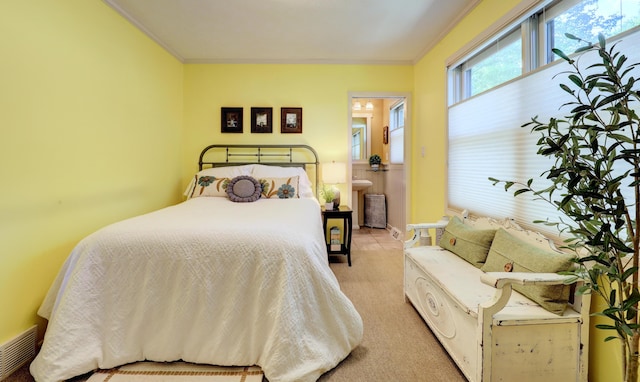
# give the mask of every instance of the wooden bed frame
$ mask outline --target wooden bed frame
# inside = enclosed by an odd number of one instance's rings
[[[237,144],[214,144],[206,147],[202,150],[199,159],[199,170],[209,167],[217,167],[254,164],[274,165],[286,167],[303,167],[312,181],[315,180],[313,185],[316,191],[316,197],[318,197],[319,185],[319,161],[317,152],[311,146],[298,144],[290,145],[281,144],[267,145]]]

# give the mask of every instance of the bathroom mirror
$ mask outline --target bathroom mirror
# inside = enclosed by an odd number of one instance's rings
[[[371,115],[359,114],[353,113],[351,123],[352,131],[352,140],[351,144],[352,148],[352,162],[367,162],[369,156],[371,144]]]

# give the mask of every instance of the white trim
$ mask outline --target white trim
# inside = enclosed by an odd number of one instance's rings
[[[411,217],[411,155],[412,149],[411,145],[413,100],[410,92],[354,92],[350,91],[347,98],[348,116],[347,124],[349,125],[353,114],[352,109],[353,98],[405,98],[405,115],[404,138],[404,161],[403,165],[404,169],[405,195],[405,220],[408,221]],[[351,129],[346,129],[346,136],[348,151],[348,171],[347,175],[349,200],[351,203],[352,186],[351,182],[352,178],[352,165],[353,165],[351,153]]]
[[[162,41],[159,37],[154,34],[149,30],[141,23],[128,13],[112,0],[104,0],[102,1],[122,16],[133,25],[172,55],[182,63],[185,64],[185,59],[179,53],[169,46]]]
[[[480,33],[456,52],[445,60],[445,66],[449,67],[480,50],[492,42],[495,36],[502,31],[531,15],[541,7],[551,3],[551,0],[524,0],[513,8],[506,14],[486,29]]]
[[[352,65],[382,65],[405,66],[414,66],[414,60],[340,60],[318,59],[222,59],[206,58],[204,59],[187,59],[183,61],[186,64],[301,64]]]
[[[424,58],[425,55],[430,51],[445,38],[447,34],[452,31],[454,27],[472,11],[478,5],[483,1],[481,0],[474,0],[467,5],[447,26],[445,26],[433,41],[425,47],[412,63],[414,65]]]

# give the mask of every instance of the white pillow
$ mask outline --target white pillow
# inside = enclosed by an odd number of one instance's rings
[[[191,180],[183,195],[187,196],[188,199],[192,193],[193,189],[195,185],[196,178],[203,176],[213,176],[217,178],[225,178],[232,179],[238,176],[246,175],[250,177],[254,164],[248,164],[250,165],[228,166],[209,168],[204,169],[195,174],[191,179]]]
[[[315,193],[313,191],[312,184],[307,175],[306,171],[301,167],[287,167],[256,164],[254,164],[252,171],[252,176],[257,179],[264,178],[280,178],[298,176],[299,178],[299,190],[298,195],[302,198],[311,198],[315,197]]]

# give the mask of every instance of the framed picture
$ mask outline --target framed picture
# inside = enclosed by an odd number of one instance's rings
[[[273,122],[272,121],[272,108],[251,107],[251,133],[272,133]]]
[[[239,108],[221,107],[221,133],[243,133],[243,108]]]
[[[384,144],[388,144],[389,140],[388,142],[389,127],[388,126],[384,126],[383,129],[383,142]]]
[[[302,133],[302,108],[281,108],[281,133]]]

